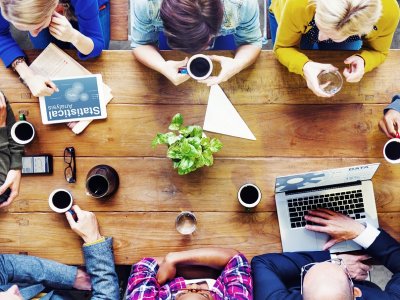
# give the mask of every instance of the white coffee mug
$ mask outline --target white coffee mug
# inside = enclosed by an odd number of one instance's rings
[[[197,54],[193,56],[189,59],[189,60],[186,68],[189,75],[191,77],[196,80],[203,80],[207,78],[211,75],[213,68],[213,64],[210,58],[207,56],[203,54]]]
[[[51,192],[48,200],[49,206],[54,212],[60,213],[64,213],[70,210],[73,204],[73,199],[72,194],[68,191],[64,189],[57,189]]]
[[[20,120],[13,124],[13,125],[11,129],[11,136],[14,141],[19,144],[24,145],[29,143],[34,139],[35,135],[35,130],[32,124],[26,121],[25,116],[26,115],[21,114],[19,118]]]
[[[383,148],[383,153],[384,157],[389,163],[396,164],[400,163],[400,138],[395,137],[397,138],[393,138],[386,142],[386,143]]]
[[[262,195],[260,190],[256,185],[249,183],[241,186],[238,192],[238,199],[240,204],[247,209],[249,209],[253,208],[257,206],[261,200]]]

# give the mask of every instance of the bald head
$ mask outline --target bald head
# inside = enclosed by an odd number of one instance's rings
[[[353,294],[351,285],[348,276],[340,266],[336,264],[328,262],[323,262],[315,265],[305,274],[303,285],[303,300],[315,300],[319,299],[330,300],[353,300]]]

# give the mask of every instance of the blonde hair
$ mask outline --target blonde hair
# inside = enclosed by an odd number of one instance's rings
[[[0,0],[0,5],[1,13],[5,19],[12,23],[16,23],[24,25],[36,25],[40,24],[45,21],[45,19],[51,15],[55,9],[58,3],[58,0]]]
[[[315,5],[315,20],[319,27],[326,32],[330,32],[335,31],[344,36],[348,37],[354,35],[363,35],[368,33],[373,30],[374,26],[379,19],[382,13],[382,5],[381,0],[309,0],[309,4]]]

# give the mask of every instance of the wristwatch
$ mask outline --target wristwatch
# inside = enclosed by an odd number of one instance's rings
[[[16,71],[16,68],[18,64],[25,62],[25,58],[23,57],[19,57],[17,58],[12,62],[11,67],[14,72]]]

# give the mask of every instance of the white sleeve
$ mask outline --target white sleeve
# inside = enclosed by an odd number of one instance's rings
[[[369,223],[366,223],[366,227],[365,229],[360,235],[352,240],[361,246],[366,249],[367,248],[371,246],[380,233],[380,231]]]

